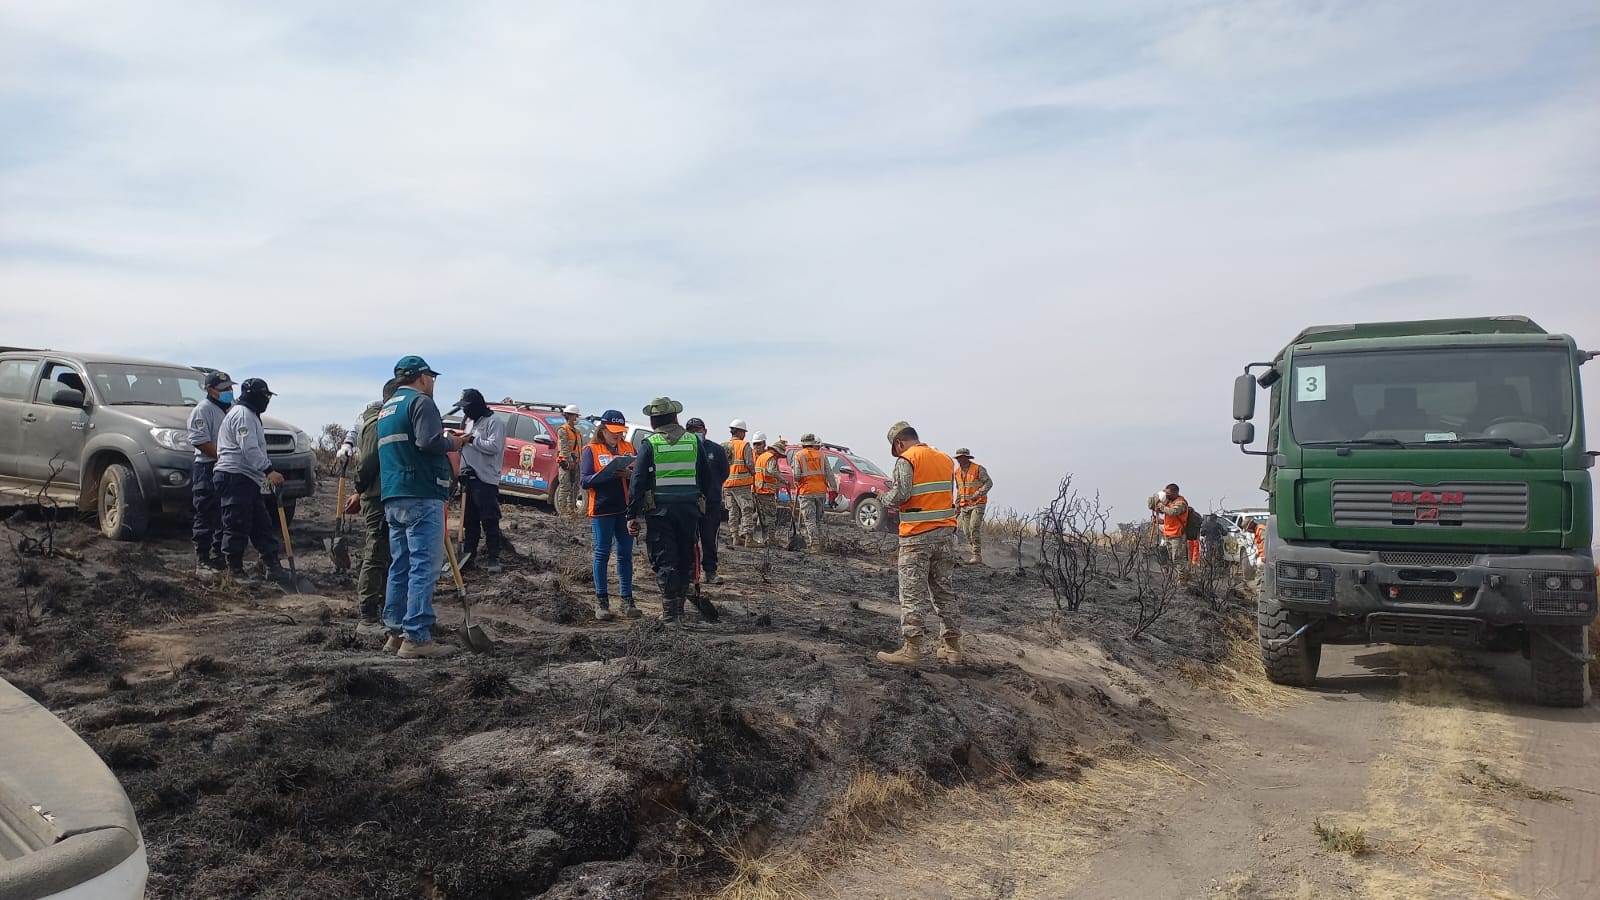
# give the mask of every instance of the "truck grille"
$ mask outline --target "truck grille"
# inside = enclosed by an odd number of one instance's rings
[[[264,436],[269,454],[288,454],[294,452],[294,436],[291,432],[279,430],[266,430]]]
[[[1476,592],[1475,588],[1456,588],[1433,586],[1402,585],[1394,587],[1398,592],[1398,596],[1391,597],[1392,602],[1403,603],[1435,604],[1451,606],[1468,605],[1473,601]],[[1462,593],[1462,599],[1457,600],[1454,593],[1459,589]]]
[[[1520,531],[1526,528],[1528,516],[1528,487],[1526,483],[1468,482],[1423,486],[1402,482],[1366,481],[1335,481],[1332,486],[1333,525],[1343,527],[1413,527],[1425,529],[1443,529]]]
[[[1536,614],[1549,615],[1584,615],[1593,610],[1593,598],[1585,596],[1535,596],[1530,602],[1531,611]]]
[[[1597,599],[1594,576],[1562,572],[1536,572],[1531,575],[1530,608],[1536,614],[1571,615],[1585,614],[1594,609]],[[1550,578],[1558,578],[1563,586],[1559,589],[1551,590],[1545,582]]]
[[[1484,625],[1480,620],[1463,618],[1383,613],[1374,613],[1367,618],[1370,639],[1376,643],[1419,645],[1444,645],[1468,647],[1478,646]]]
[[[1472,554],[1458,553],[1399,552],[1380,553],[1380,561],[1387,565],[1399,567],[1417,567],[1462,568],[1471,565],[1474,558]]]

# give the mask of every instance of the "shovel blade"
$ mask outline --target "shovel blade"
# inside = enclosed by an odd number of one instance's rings
[[[344,537],[340,536],[332,539],[325,539],[330,557],[337,572],[347,572],[351,567],[351,560],[348,543]]]
[[[497,649],[495,644],[480,625],[473,625],[464,629],[463,635],[468,648],[475,652],[485,654],[495,654]]]

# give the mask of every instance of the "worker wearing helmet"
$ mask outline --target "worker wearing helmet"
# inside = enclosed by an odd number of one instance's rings
[[[822,520],[825,507],[837,493],[836,476],[829,469],[816,434],[806,433],[800,439],[801,448],[793,455],[791,462],[798,498],[798,505],[804,530],[808,554],[820,554],[823,550]]]
[[[775,533],[777,528],[778,494],[782,482],[778,461],[782,452],[768,445],[765,433],[757,431],[751,437],[752,451],[755,457],[755,466],[753,482],[753,495],[755,510],[755,529],[761,529],[764,546],[772,546],[775,542]]]
[[[891,425],[887,435],[895,460],[890,491],[882,498],[885,506],[899,509],[898,573],[903,647],[894,653],[878,652],[877,659],[887,664],[915,666],[920,662],[928,615],[937,615],[941,624],[938,658],[956,665],[963,661],[959,645],[961,622],[952,584],[957,551],[954,540],[957,522],[953,491],[955,465],[951,457],[921,442],[917,432],[904,420]]]
[[[982,564],[982,530],[988,495],[994,485],[985,467],[973,461],[971,451],[966,448],[958,448],[955,453],[957,466],[954,474],[958,512],[958,532],[966,536],[970,552],[968,564]]]
[[[755,454],[752,444],[746,440],[747,424],[744,419],[734,419],[729,426],[731,438],[722,444],[728,460],[729,474],[724,484],[724,494],[734,546],[753,546],[752,536],[756,523],[754,492]]]
[[[580,477],[580,455],[582,448],[581,434],[576,424],[580,417],[580,408],[576,405],[568,405],[562,410],[566,421],[557,429],[558,473],[554,504],[559,515],[563,518],[576,518],[579,514],[578,498]]]

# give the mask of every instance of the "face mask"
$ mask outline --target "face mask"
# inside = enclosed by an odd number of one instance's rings
[[[232,404],[234,400],[234,394],[232,390],[220,392],[217,398],[220,403],[227,404]]]

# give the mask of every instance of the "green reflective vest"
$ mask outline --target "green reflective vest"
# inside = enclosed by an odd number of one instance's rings
[[[657,503],[696,502],[702,497],[696,480],[698,459],[700,454],[699,436],[685,431],[677,443],[672,443],[664,434],[654,433],[647,439],[653,448],[655,477],[654,495]]]

